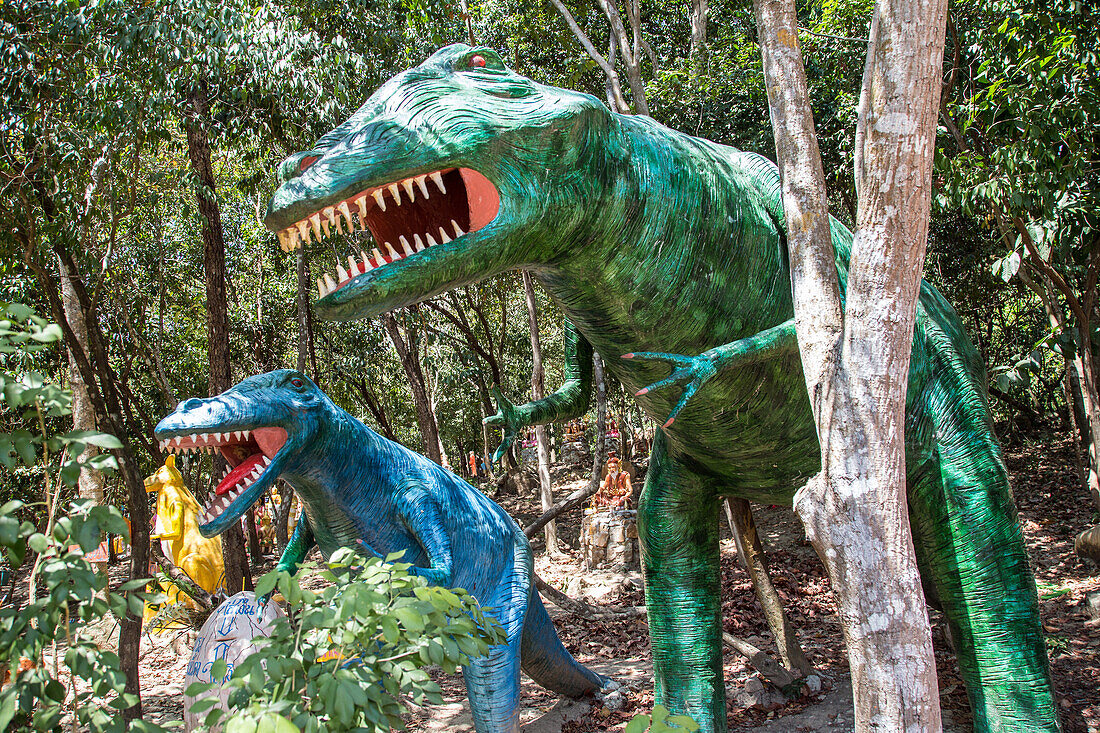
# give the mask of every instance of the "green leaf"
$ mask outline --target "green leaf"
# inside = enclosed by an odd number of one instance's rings
[[[58,437],[64,441],[69,442],[75,442],[90,445],[109,450],[122,448],[122,444],[117,437],[109,434],[96,431],[86,430],[75,430],[63,434]]]

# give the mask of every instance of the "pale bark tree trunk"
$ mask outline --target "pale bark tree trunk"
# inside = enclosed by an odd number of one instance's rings
[[[604,73],[608,84],[608,104],[615,111],[622,113],[630,113],[630,107],[623,96],[620,79],[613,62],[604,57],[595,47],[589,38],[580,27],[567,7],[559,0],[550,0],[551,4],[557,9],[582,47]],[[615,40],[613,36],[611,42],[614,46]]]
[[[206,284],[209,379],[208,391],[210,396],[219,394],[232,386],[225,259],[225,245],[219,205],[215,196],[215,184],[206,127],[207,121],[207,100],[204,88],[200,85],[186,101],[184,120],[189,159],[198,182],[196,197],[202,220],[202,234],[204,246],[204,267]],[[239,522],[235,522],[221,535],[227,583],[230,593],[253,587],[245,545],[245,538]],[[218,477],[225,467],[225,459],[216,454],[213,458],[213,474]]]
[[[709,12],[708,0],[692,0],[692,6],[690,18],[691,38],[689,50],[689,57],[692,61],[694,70],[697,74],[702,72],[706,65],[707,49],[707,24]]]
[[[77,341],[86,359],[88,354],[88,329],[84,313],[71,280],[75,273],[69,273],[63,261],[59,260],[59,266],[62,304],[66,319],[71,326]],[[74,430],[97,430],[94,405],[76,363],[76,358],[67,348],[69,371],[72,392],[72,400],[71,405]],[[84,499],[90,499],[98,505],[103,504],[105,481],[102,472],[86,467],[82,467],[78,481],[78,495]],[[93,446],[88,446],[78,459],[85,462],[100,452]]]
[[[597,411],[596,428],[596,439],[593,454],[592,471],[588,488],[594,495],[602,479],[602,471],[606,457],[606,426],[607,404],[607,390],[603,363],[599,354],[593,353],[593,382],[595,386]]]
[[[830,576],[848,648],[858,731],[885,730],[939,731],[941,727],[937,682],[928,621],[910,531],[905,493],[904,414],[908,368],[930,207],[931,174],[946,12],[945,0],[880,0],[875,9],[857,121],[855,165],[858,208],[846,299],[842,305],[827,212],[824,181],[799,45],[794,0],[755,0],[772,124],[780,166],[791,263],[795,319],[806,382],[820,441],[822,469],[795,496],[795,507]]]
[[[542,359],[536,296],[531,276],[525,271],[522,275],[528,313],[533,364],[531,378],[532,396],[533,400],[542,400],[545,395],[545,379]],[[553,495],[549,467],[549,449],[546,425],[537,425],[535,431],[537,444],[539,489],[541,505],[544,512],[554,505]],[[555,521],[549,521],[544,528],[546,552],[553,555],[559,553]]]
[[[1078,375],[1088,429],[1088,469],[1086,483],[1095,508],[1100,511],[1100,392],[1093,355],[1087,338],[1083,338],[1079,329],[1076,341],[1076,352],[1072,362],[1074,368]]]
[[[437,420],[432,410],[425,386],[425,382],[419,359],[419,353],[412,337],[407,341],[392,314],[384,314],[381,319],[393,344],[407,376],[422,439],[424,452],[433,461],[442,465]]]
[[[640,20],[640,10],[637,0],[624,0],[628,16],[629,28],[624,24],[615,0],[597,0],[609,22],[611,43],[616,44],[621,55],[637,113],[647,115],[649,111],[645,88],[641,73],[641,65],[644,51],[648,51],[655,70],[657,65],[655,56],[641,37]]]

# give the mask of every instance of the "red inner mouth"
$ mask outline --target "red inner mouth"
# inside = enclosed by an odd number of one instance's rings
[[[220,446],[220,451],[233,469],[219,483],[215,490],[216,495],[225,495],[259,466],[264,469],[286,442],[287,434],[286,429],[275,427],[253,429],[247,441],[242,441]]]

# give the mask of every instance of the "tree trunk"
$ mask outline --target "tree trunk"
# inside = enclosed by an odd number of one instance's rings
[[[1087,456],[1080,478],[1085,488],[1093,498],[1094,506],[1098,500],[1096,489],[1100,472],[1095,461],[1097,451],[1093,448],[1095,435],[1086,405],[1091,403],[1093,409],[1098,406],[1095,399],[1089,400],[1085,393],[1084,366],[1082,359],[1082,344],[1080,338],[1073,338],[1073,352],[1063,349],[1063,356],[1066,372],[1063,382],[1063,392],[1067,404],[1068,420],[1073,429],[1075,441],[1075,451],[1080,467],[1082,455]],[[1035,267],[1026,260],[1018,272],[1019,279],[1033,291],[1043,304],[1052,332],[1066,334],[1072,333],[1054,287],[1046,273],[1036,269],[1034,278],[1030,272]]]
[[[743,561],[776,642],[781,659],[788,669],[795,670],[804,678],[813,672],[813,667],[800,646],[795,630],[786,617],[780,598],[772,583],[767,569],[763,547],[758,534],[749,501],[737,498],[727,498],[725,504],[728,519],[738,552]]]
[[[946,13],[945,0],[880,0],[874,12],[857,124],[855,162],[858,208],[845,305],[842,304],[826,205],[825,188],[799,45],[794,0],[755,0],[772,124],[780,167],[791,264],[796,327],[808,393],[821,444],[821,470],[795,496],[795,507],[830,576],[847,644],[855,700],[856,730],[941,730],[937,680],[928,621],[911,538],[905,491],[904,435],[906,382],[911,346],[930,207],[931,175]]]
[[[1088,468],[1086,484],[1095,508],[1100,511],[1100,434],[1100,395],[1095,359],[1087,339],[1080,337],[1083,329],[1078,325],[1076,349],[1073,365],[1080,383],[1085,416],[1087,420],[1088,432]]]
[[[422,438],[424,453],[435,462],[442,465],[438,428],[436,417],[431,408],[419,359],[419,353],[412,338],[406,339],[392,314],[385,314],[381,318],[399,357],[407,377]]]
[[[606,426],[607,404],[607,390],[602,359],[598,353],[593,353],[593,382],[595,386],[597,411],[596,428],[596,443],[593,450],[593,458],[592,471],[588,487],[592,494],[597,491],[602,479],[602,471],[606,458]]]
[[[605,75],[608,87],[608,102],[613,111],[624,113],[630,113],[630,108],[622,94],[621,82],[612,62],[599,53],[589,38],[580,27],[567,7],[559,0],[550,0],[551,4],[557,9],[578,41],[589,56],[601,69]],[[614,48],[615,40],[612,36],[611,42]]]
[[[545,384],[538,319],[538,309],[532,277],[525,271],[522,275],[528,311],[533,364],[531,382],[533,400],[541,400],[545,395]],[[553,495],[549,467],[549,451],[547,430],[545,425],[537,425],[535,429],[538,457],[539,490],[542,509],[544,512],[554,505]],[[557,555],[560,551],[558,545],[555,520],[545,524],[545,548],[547,553]]]
[[[196,199],[202,219],[202,229],[207,307],[207,323],[209,374],[208,395],[215,396],[232,386],[226,280],[225,245],[207,135],[207,102],[205,85],[200,85],[186,101],[184,121],[189,159],[199,185],[196,189]],[[244,536],[239,522],[235,522],[221,535],[227,584],[231,594],[243,589],[251,590],[253,586],[245,546]],[[212,471],[214,476],[221,476],[226,461],[220,454],[214,454]]]
[[[695,73],[701,74],[706,64],[707,23],[709,11],[708,0],[692,0],[690,20],[691,34],[689,57],[692,61]]]
[[[75,273],[70,273],[64,263],[59,258],[61,300],[65,316],[85,357],[88,353],[88,328],[84,314],[72,282]],[[97,430],[94,407],[73,353],[67,349],[72,395],[71,405],[74,430]],[[100,506],[104,503],[105,480],[101,471],[82,466],[78,482],[78,495],[83,499],[90,499]],[[78,459],[83,463],[99,453],[98,449],[89,445]]]
[[[38,278],[43,291],[49,301],[52,316],[61,328],[67,350],[77,366],[90,399],[99,429],[114,435],[122,441],[122,448],[114,451],[127,496],[127,510],[131,524],[131,562],[129,572],[130,582],[148,578],[149,548],[149,523],[148,500],[134,453],[126,437],[143,435],[148,425],[136,425],[132,415],[125,411],[119,395],[119,386],[109,361],[95,306],[89,297],[72,258],[62,241],[54,240],[53,247],[84,316],[88,350],[83,347],[68,319],[61,295],[62,287],[45,268],[32,261],[27,262]],[[140,691],[139,649],[141,633],[141,615],[129,609],[119,624],[118,650],[121,670],[126,677],[125,692],[134,696],[136,701],[134,705],[122,711],[123,720],[129,722],[142,718]],[[52,216],[55,209],[50,199],[44,197],[42,202],[48,216]],[[28,252],[33,251],[33,242],[24,238],[24,245]],[[150,442],[146,448],[156,455],[156,445]],[[126,596],[130,596],[136,591],[127,591]]]

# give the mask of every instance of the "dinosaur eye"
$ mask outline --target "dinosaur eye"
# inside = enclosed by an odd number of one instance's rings
[[[299,378],[293,378],[291,381],[291,385],[296,388],[303,388],[304,384],[303,380]]]
[[[311,165],[319,159],[319,156],[308,156],[301,159],[299,163],[299,170],[303,172],[308,169]]]
[[[487,62],[485,58],[480,55],[474,55],[469,59],[468,64],[469,67],[485,67]]]

